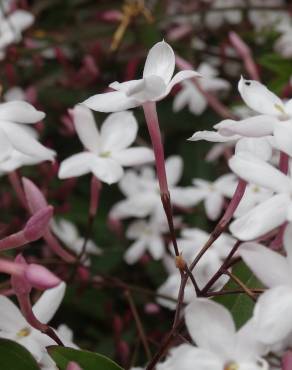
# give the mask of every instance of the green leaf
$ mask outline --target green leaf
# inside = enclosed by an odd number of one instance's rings
[[[47,349],[50,355],[56,363],[60,370],[65,370],[69,362],[72,361],[76,362],[81,367],[85,370],[95,370],[99,369],[106,370],[122,370],[122,368],[114,362],[103,355],[87,351],[79,350],[74,349],[65,347],[57,346],[48,346]]]
[[[6,370],[10,369],[17,370],[38,370],[40,369],[32,355],[22,346],[17,343],[13,341],[0,338],[0,369]]]

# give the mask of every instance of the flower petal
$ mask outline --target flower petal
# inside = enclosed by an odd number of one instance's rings
[[[285,112],[285,108],[281,100],[265,86],[258,81],[250,80],[245,80],[242,76],[238,85],[238,89],[240,93],[242,98],[247,105],[249,107],[258,113],[277,116],[282,116]]]
[[[239,135],[229,136],[227,137],[222,135],[215,131],[210,131],[204,130],[206,131],[198,131],[193,134],[188,140],[191,141],[196,141],[203,140],[211,142],[218,142],[223,143],[233,141],[235,141],[241,137]]]
[[[208,218],[213,221],[218,219],[223,209],[224,201],[224,197],[220,194],[217,192],[210,192],[210,193],[206,198],[204,203],[206,212]]]
[[[180,83],[185,80],[188,79],[201,76],[198,72],[190,70],[183,70],[174,75],[174,76],[171,80],[167,86],[165,95],[164,96],[169,94],[172,89],[176,84]]]
[[[235,336],[235,326],[231,315],[225,307],[213,301],[203,298],[198,298],[188,305],[186,309],[185,316],[186,324],[190,335],[198,347],[215,353],[219,355],[223,355],[230,350],[234,344]]]
[[[63,300],[66,288],[66,284],[63,282],[55,288],[49,289],[45,291],[34,305],[33,308],[33,312],[40,322],[47,324],[53,317],[61,304],[62,300]]]
[[[58,175],[59,178],[62,179],[74,177],[81,176],[90,172],[91,170],[90,163],[94,160],[96,156],[94,154],[87,152],[83,152],[74,155],[68,158],[61,162]]]
[[[120,150],[124,149],[130,146],[134,141],[136,137],[138,128],[137,122],[132,112],[118,112],[109,115],[104,122],[101,128],[100,132],[101,148],[101,152],[116,152]]]
[[[262,186],[277,192],[289,192],[291,187],[291,182],[289,178],[281,172],[268,163],[258,158],[252,154],[247,152],[240,152],[232,157],[229,161],[229,166],[234,173],[241,178],[246,181],[250,183]]]
[[[0,160],[1,162],[10,158],[8,158],[12,153],[13,149],[8,138],[2,130],[0,130]]]
[[[134,166],[148,163],[154,161],[154,154],[152,150],[148,148],[144,147],[135,147],[133,148],[125,149],[118,152],[113,152],[112,157],[122,166]]]
[[[267,248],[258,243],[243,243],[239,249],[239,253],[243,260],[256,276],[266,287],[271,288],[276,287],[274,286],[289,284],[290,278],[290,268],[287,259],[283,256],[278,253]]]
[[[181,157],[179,156],[169,156],[165,162],[165,163],[167,178],[169,185],[172,186],[176,185],[178,183],[182,176],[183,166],[183,161]]]
[[[0,330],[2,335],[3,332],[11,333],[15,335],[21,328],[26,326],[27,325],[26,321],[18,308],[11,300],[6,297],[1,295],[0,298],[0,308],[1,312],[0,319]]]
[[[166,85],[169,83],[173,74],[175,67],[175,56],[173,51],[170,45],[164,41],[162,41],[155,44],[150,50],[147,57],[144,68],[143,74],[143,78],[151,76],[158,76],[163,79]]]
[[[89,163],[91,170],[96,177],[102,181],[110,185],[114,183],[119,181],[123,175],[123,169],[120,164],[116,161],[110,158],[101,158],[95,157],[93,162]]]
[[[273,133],[275,141],[275,144],[277,148],[290,156],[292,156],[292,121],[285,121],[281,122],[278,122],[275,128]]]
[[[11,101],[4,103],[0,104],[0,120],[9,121],[17,123],[35,123],[40,121],[45,118],[45,113],[38,111],[30,104],[26,102],[22,101]]]
[[[124,258],[127,264],[133,264],[139,260],[141,258],[145,251],[146,245],[145,240],[141,238],[134,242],[127,250],[124,256]]]
[[[85,100],[85,101],[81,103],[85,105],[89,108],[96,111],[108,113],[121,111],[133,108],[138,106],[141,103],[135,99],[131,97],[126,96],[124,92],[120,91],[111,92],[100,94],[95,95]]]
[[[267,291],[260,296],[257,302],[254,310],[253,319],[255,323],[257,339],[267,344],[273,344],[285,338],[292,331],[292,317],[291,313],[292,309],[292,286],[278,286]]]
[[[92,114],[91,110],[84,105],[78,104],[69,112],[73,115],[74,124],[77,134],[84,147],[88,150],[95,153],[98,151],[99,141],[99,133],[97,129],[93,114]]]
[[[240,217],[231,223],[230,228],[231,233],[237,238],[241,240],[246,241],[254,239],[259,237],[279,226],[286,221],[287,206],[289,205],[290,200],[288,195],[284,194],[278,194],[265,201],[254,208],[246,214],[244,216]]]
[[[235,150],[235,154],[239,154],[241,152],[248,152],[263,160],[264,161],[268,161],[271,159],[272,155],[272,146],[270,142],[266,137],[261,137],[263,138],[243,138],[239,140],[236,144]]]
[[[164,243],[162,238],[158,235],[156,236],[152,236],[150,240],[149,241],[149,246],[148,246],[150,254],[151,254],[154,260],[158,260],[161,259],[165,251]]]

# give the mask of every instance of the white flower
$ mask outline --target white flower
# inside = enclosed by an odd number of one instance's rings
[[[109,115],[103,124],[99,133],[96,126],[92,112],[84,105],[76,105],[72,111],[75,127],[80,140],[88,151],[76,154],[63,161],[60,166],[59,175],[61,179],[83,175],[91,172],[99,179],[107,184],[111,184],[120,180],[123,175],[123,166],[127,166],[138,165],[153,161],[154,157],[152,150],[142,147],[128,148],[134,141],[137,135],[138,125],[132,113],[128,112],[120,112]]]
[[[115,112],[130,109],[138,106],[148,101],[157,101],[162,99],[169,94],[174,85],[187,79],[199,76],[197,72],[188,70],[179,72],[172,78],[175,67],[175,56],[173,50],[166,42],[162,41],[154,45],[149,52],[145,64],[143,74],[143,78],[138,80],[133,80],[121,83],[117,82],[112,83],[110,87],[117,91],[94,95],[82,103],[94,110],[102,112]]]
[[[8,159],[14,149],[27,156],[40,160],[53,160],[55,153],[54,151],[46,148],[41,144],[29,133],[25,124],[33,124],[38,122],[45,117],[44,113],[36,110],[33,106],[26,102],[22,101],[10,101],[12,102],[0,103],[0,161],[3,160]]]
[[[11,300],[4,296],[0,296],[0,307],[1,311],[0,322],[0,336],[17,342],[22,345],[33,354],[37,361],[40,361],[46,351],[46,346],[54,344],[56,343],[46,335],[35,329],[27,322],[18,308]],[[62,302],[64,296],[66,285],[62,283],[55,288],[51,289],[45,291],[33,307],[33,311],[39,321],[46,324],[51,320]]]
[[[58,219],[58,221],[53,221],[51,224],[51,228],[54,233],[64,244],[68,249],[73,251],[77,256],[82,252],[83,246],[85,239],[82,237],[80,237],[78,230],[75,225],[67,220],[63,219]],[[88,257],[89,254],[95,255],[99,255],[103,252],[99,249],[93,241],[89,239],[86,244],[85,255],[84,257],[87,264],[89,262]]]
[[[150,215],[155,215],[161,219],[164,214],[161,202],[158,182],[153,168],[147,167],[143,167],[140,174],[133,171],[128,171],[119,184],[121,190],[127,198],[115,204],[110,213],[112,217],[120,219],[130,217],[144,217]],[[178,156],[171,156],[166,161],[166,171],[171,198],[174,205],[184,207],[192,206],[192,188],[187,187],[185,188],[176,186],[182,176],[183,164],[182,159]]]
[[[214,220],[218,219],[223,210],[225,197],[231,198],[235,190],[237,185],[237,181],[236,177],[232,174],[228,174],[220,177],[214,182],[210,182],[202,179],[194,179],[193,182],[194,185],[193,194],[195,200],[195,204],[197,204],[203,200],[204,200],[204,205],[207,216],[210,220]]]
[[[244,261],[257,277],[266,287],[270,288],[260,296],[255,306],[252,319],[255,327],[255,334],[261,342],[269,345],[278,344],[278,342],[284,340],[292,334],[292,318],[291,314],[292,306],[292,251],[291,247],[292,239],[292,225],[290,224],[287,228],[284,235],[284,245],[286,253],[286,257],[257,243],[246,243],[241,246],[239,251]]]
[[[189,109],[193,114],[198,115],[202,114],[205,109],[206,109],[208,104],[206,99],[198,89],[195,84],[187,80],[182,82],[182,89],[177,94],[174,99],[173,106],[173,110],[176,112],[180,110],[187,105]],[[217,77],[218,73],[217,70],[210,65],[206,63],[202,63],[198,68],[198,72],[203,76],[198,83],[205,91],[209,91],[214,92],[225,90],[230,88],[230,84],[225,80]]]
[[[231,223],[230,230],[239,240],[252,240],[270,231],[284,223],[287,220],[292,220],[292,202],[291,198],[292,184],[291,178],[285,175],[271,165],[249,153],[242,152],[232,157],[229,161],[229,165],[233,172],[238,176],[249,183],[261,186],[276,193],[241,217]]]
[[[0,60],[5,56],[5,48],[11,44],[17,42],[21,41],[21,33],[26,29],[30,27],[34,21],[34,15],[24,10],[17,9],[8,15],[3,14],[1,6],[0,11]],[[4,2],[4,10],[9,12],[10,2]]]
[[[268,370],[269,366],[265,360],[261,358],[265,351],[265,347],[255,340],[254,327],[250,321],[245,324],[240,330],[236,332],[235,326],[231,315],[227,309],[221,305],[213,301],[203,298],[195,300],[187,306],[185,317],[187,329],[192,339],[198,347],[188,344],[183,344],[176,348],[172,349],[169,356],[164,363],[157,365],[157,370],[192,370],[196,369],[213,370],[231,370],[235,369],[242,370]]]
[[[213,0],[211,3],[211,8],[206,14],[205,21],[207,26],[212,29],[216,29],[222,26],[225,22],[233,25],[241,22],[242,17],[242,13],[240,9],[238,10],[234,9],[230,10],[225,10],[226,8],[239,7],[243,7],[245,4],[243,0]],[[225,9],[220,12],[220,8]],[[211,10],[214,9],[214,11]]]
[[[131,244],[124,256],[125,261],[129,264],[132,264],[138,261],[139,258],[148,250],[152,257],[156,260],[161,259],[165,251],[163,236],[162,234],[168,231],[168,226],[165,218],[159,219],[152,217],[149,221],[141,220],[135,221],[131,224],[127,230],[126,235],[128,239],[133,239],[136,241],[132,244]]]

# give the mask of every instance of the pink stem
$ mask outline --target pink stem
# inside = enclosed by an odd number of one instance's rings
[[[23,230],[8,236],[0,241],[0,249],[1,251],[13,249],[24,245],[28,243],[29,242],[25,237],[24,232]]]
[[[280,154],[279,168],[281,172],[284,172],[282,173],[286,174],[288,173],[289,165],[289,156],[285,153],[281,151]]]
[[[192,81],[196,87],[205,98],[207,101],[210,107],[221,117],[225,119],[236,119],[236,116],[225,106],[217,99],[217,97],[210,92],[208,92],[202,88],[197,78],[193,78]],[[194,70],[193,66],[188,62],[182,58],[180,56],[176,55],[176,64],[179,70]]]
[[[18,199],[23,207],[23,208],[27,209],[28,208],[26,198],[23,190],[21,184],[18,174],[16,171],[12,171],[14,172],[10,172],[8,175],[9,180],[16,194]]]
[[[4,259],[0,259],[0,271],[7,274],[11,275],[15,275],[22,276],[25,271],[26,267],[23,265],[19,263],[16,263],[16,262]]]
[[[76,261],[75,257],[68,252],[60,245],[58,241],[51,232],[52,231],[48,230],[44,233],[44,238],[50,247],[52,251],[56,254],[66,262],[69,263],[73,263]]]
[[[94,176],[92,176],[91,183],[91,196],[90,201],[89,214],[91,218],[95,217],[99,205],[100,195],[102,187],[102,183]]]

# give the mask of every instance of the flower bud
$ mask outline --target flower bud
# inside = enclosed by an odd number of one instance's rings
[[[44,196],[38,187],[30,180],[26,178],[23,178],[22,180],[24,188],[25,195],[28,203],[29,208],[32,214],[33,214],[42,209],[48,206],[48,204]]]
[[[48,206],[36,212],[29,220],[25,226],[24,231],[24,235],[27,240],[29,242],[37,240],[42,237],[45,231],[47,230],[48,226],[53,214],[53,208],[52,206]]]
[[[34,287],[42,290],[49,289],[55,287],[61,283],[61,280],[55,275],[46,268],[40,265],[34,264],[29,264],[25,272],[25,277],[30,284]]]
[[[82,370],[82,368],[75,362],[72,361],[68,363],[66,370]]]

